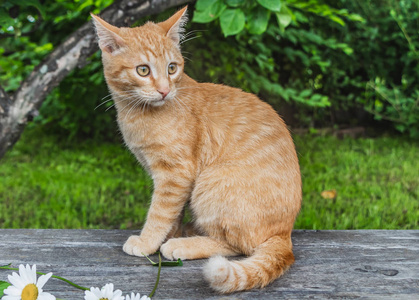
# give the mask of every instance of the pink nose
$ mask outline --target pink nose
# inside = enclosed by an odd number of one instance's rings
[[[169,94],[170,90],[169,88],[163,88],[156,90],[161,94],[163,99]]]

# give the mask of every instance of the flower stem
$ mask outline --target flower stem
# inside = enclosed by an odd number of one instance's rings
[[[52,277],[61,280],[71,285],[72,286],[81,290],[89,290],[89,288],[83,287],[76,284],[62,277],[54,275],[50,276]],[[14,268],[10,267],[12,265],[10,264],[4,266],[0,266],[0,269],[13,270],[17,271],[19,270],[18,268]],[[46,275],[46,273],[38,272],[36,272],[37,274],[42,275]]]
[[[157,288],[159,282],[161,269],[161,262],[162,264],[160,252],[159,253],[159,259],[158,272],[156,282],[154,287],[152,291],[149,295],[149,296],[151,299],[154,294]]]
[[[51,277],[61,280],[65,282],[78,289],[83,290],[88,290],[90,289],[82,286],[80,286],[66,279],[59,276],[52,275]],[[37,272],[38,274],[45,275],[44,273]]]

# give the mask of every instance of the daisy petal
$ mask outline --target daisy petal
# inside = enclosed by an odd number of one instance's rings
[[[8,279],[11,284],[16,287],[22,290],[26,285],[23,281],[22,279],[17,273],[13,272],[12,275],[8,275]]]
[[[121,297],[122,293],[122,291],[120,290],[116,290],[115,292],[114,290],[113,297]]]
[[[103,294],[105,298],[112,299],[113,297],[113,289],[114,287],[112,283],[108,283],[110,284],[106,284],[102,290]]]
[[[92,291],[87,291],[86,289],[84,299],[87,300],[98,300],[99,298],[99,297],[95,295]]]
[[[91,289],[91,290],[95,296],[99,299],[102,297],[102,293],[100,289],[98,288],[94,289]]]
[[[30,283],[29,280],[30,279],[28,275],[27,276],[27,271],[24,265],[22,264],[20,264],[19,267],[19,275],[25,285],[29,283]]]
[[[31,272],[29,274],[31,277],[32,283],[36,284],[37,277],[36,270],[36,265],[33,265],[32,268]],[[30,266],[28,265],[26,266],[30,268]]]
[[[20,295],[18,296],[8,296],[6,295],[2,297],[1,300],[20,300]]]
[[[20,297],[21,295],[22,290],[12,285],[13,286],[10,286],[3,291],[5,295],[13,296],[17,296]]]
[[[56,297],[49,293],[43,292],[41,293],[40,293],[37,299],[38,300],[56,300]]]
[[[46,282],[51,278],[52,274],[51,272],[45,275],[40,276],[36,285],[39,289],[42,289]]]

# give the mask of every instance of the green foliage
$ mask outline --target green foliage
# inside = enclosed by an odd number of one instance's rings
[[[365,92],[365,96],[368,101],[366,101],[365,108],[374,115],[376,119],[380,120],[383,119],[391,121],[399,132],[408,132],[413,138],[419,138],[419,90],[412,90],[412,95],[406,95],[406,93],[398,87],[388,88],[383,80],[376,78],[375,82],[370,82],[367,87],[367,91]]]
[[[7,38],[0,39],[0,84],[6,91],[11,93],[17,90],[20,84],[41,61],[47,55],[59,44],[65,40],[73,31],[82,25],[90,18],[89,12],[97,13],[105,7],[112,3],[112,0],[64,1],[44,1],[41,6],[40,1],[26,1],[6,0],[4,6],[0,8],[0,36],[5,34]],[[108,139],[117,136],[114,112],[102,113],[111,103],[101,106],[100,114],[94,109],[108,93],[106,85],[104,81],[99,51],[97,52],[83,69],[73,71],[45,100],[38,116],[29,126],[33,127],[41,125],[44,129],[70,139],[75,136]],[[13,19],[9,13],[15,9],[18,13]],[[9,18],[1,18],[2,15],[7,15]],[[33,31],[29,36],[24,34]]]
[[[322,94],[320,82],[323,74],[328,72],[331,64],[327,55],[323,56],[324,49],[335,51],[337,55],[351,55],[353,51],[347,44],[334,39],[330,39],[311,29],[303,28],[309,21],[303,12],[315,12],[322,11],[321,16],[334,17],[343,17],[354,16],[346,11],[333,9],[325,5],[316,5],[312,0],[309,7],[298,1],[242,1],[231,3],[227,1],[205,1],[199,0],[196,5],[196,12],[193,21],[203,23],[217,20],[218,15],[221,30],[225,36],[236,34],[235,39],[223,39],[218,33],[216,27],[201,25],[204,30],[202,34],[203,39],[195,41],[193,46],[186,45],[185,50],[197,57],[201,57],[200,61],[193,60],[193,65],[188,67],[188,71],[195,77],[203,81],[217,81],[240,87],[247,91],[258,94],[273,104],[278,104],[280,99],[301,105],[316,108],[324,108],[331,105],[328,94]],[[220,12],[214,13],[213,18],[204,20],[200,18],[204,10],[214,8],[216,3],[224,9]],[[235,15],[239,11],[244,11],[246,21],[242,20],[234,25]],[[306,11],[297,10],[293,13],[287,6],[295,8],[303,7]],[[223,14],[228,14],[229,24],[224,24]],[[295,25],[285,30],[293,21]],[[235,6],[227,9],[227,5]]]
[[[370,67],[368,71],[370,79],[367,84],[364,94],[359,98],[359,102],[379,120],[383,119],[392,122],[397,130],[408,133],[415,138],[419,138],[419,90],[418,86],[419,72],[419,22],[419,1],[401,1],[389,0],[387,9],[371,15],[369,21],[377,26],[364,28],[365,36],[370,35],[370,39],[363,39],[370,43],[361,46],[372,47],[377,56],[370,55],[366,58],[370,61]],[[371,13],[370,7],[360,6],[369,13]],[[386,59],[378,59],[377,55]]]
[[[292,20],[297,21],[300,16],[294,14],[287,6],[297,9],[306,13],[312,13],[319,16],[325,17],[343,26],[346,24],[341,17],[347,18],[353,21],[363,21],[363,18],[358,15],[349,13],[346,9],[337,10],[325,4],[318,0],[312,0],[308,1],[304,0],[278,0],[274,1],[270,0],[259,0],[255,1],[249,0],[197,0],[193,21],[199,23],[206,23],[214,21],[219,18],[222,31],[225,36],[234,35],[238,34],[245,28],[245,24],[251,34],[261,34],[265,32],[267,28],[267,24],[272,14],[276,15],[278,25],[282,30],[288,26]]]
[[[220,16],[220,24],[222,29],[225,34],[225,36],[231,35],[235,35],[241,32],[243,29],[245,25],[245,16],[243,12],[243,11],[238,8],[234,8],[236,9],[228,9],[224,10],[222,14]]]
[[[275,12],[279,12],[281,9],[281,4],[282,4],[280,0],[275,1],[265,0],[257,0],[258,3],[262,6],[271,11]]]
[[[244,0],[198,0],[196,4],[196,10],[194,13],[193,22],[202,23],[208,23],[219,19],[220,25],[224,36],[236,35],[242,32],[246,27],[251,34],[263,34],[266,30],[272,13],[277,14],[278,24],[284,28],[289,25],[291,17],[290,11],[287,9],[285,4],[280,1],[260,0],[256,1]]]
[[[198,31],[197,35],[201,37],[182,45],[184,52],[192,61],[187,63],[187,72],[198,80],[223,83],[257,94],[280,110],[284,102],[288,102],[294,109],[297,126],[326,126],[336,124],[357,124],[373,118],[391,123],[398,130],[417,138],[419,129],[417,97],[419,33],[417,21],[419,17],[418,1],[412,0],[384,0],[379,2],[371,0],[284,0],[280,1],[222,0],[200,0],[189,6],[193,22],[187,25],[189,30]],[[7,92],[12,93],[41,60],[70,34],[89,19],[89,11],[98,12],[113,0],[64,1],[32,1],[6,0],[0,10],[0,64],[0,84]],[[75,70],[47,98],[32,126],[42,125],[44,129],[71,138],[76,136],[104,139],[115,138],[116,127],[113,111],[105,112],[113,103],[108,102],[94,110],[108,94],[101,69],[100,56],[97,52],[83,70]],[[360,121],[359,116],[366,113],[370,115]]]
[[[152,189],[152,182],[127,149],[119,144],[100,143],[88,141],[83,143],[64,143],[37,130],[27,130],[13,149],[7,153],[0,165],[0,228],[140,228],[145,220]],[[419,183],[417,179],[419,144],[402,137],[382,137],[375,139],[349,139],[339,140],[335,138],[310,135],[294,136],[300,162],[303,182],[303,207],[295,224],[298,229],[419,229]],[[337,189],[337,199],[323,199],[320,193],[330,189]]]
[[[358,125],[361,108],[378,120],[390,121],[397,130],[418,138],[419,125],[418,114],[417,81],[419,77],[418,59],[419,39],[419,11],[418,2],[413,0],[357,1],[341,0],[337,1],[299,0],[267,1],[232,1],[212,0],[212,6],[216,3],[225,9],[206,20],[199,20],[199,14],[207,9],[208,1],[198,0],[196,8],[198,15],[193,21],[220,23],[221,32],[226,36],[235,34],[235,38],[222,39],[216,27],[201,24],[203,39],[194,41],[195,46],[186,46],[188,52],[196,55],[192,58],[195,66],[190,66],[190,72],[203,81],[224,82],[258,94],[274,105],[284,100],[294,104],[300,125],[317,126],[332,125],[336,122]],[[222,13],[232,8],[245,12],[245,26],[223,26],[221,19]],[[202,62],[193,58],[203,58],[208,61]]]

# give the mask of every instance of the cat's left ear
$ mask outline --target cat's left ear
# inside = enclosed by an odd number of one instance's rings
[[[177,44],[179,44],[185,30],[184,27],[188,20],[187,13],[187,7],[189,6],[185,6],[185,7],[177,12],[171,17],[165,21],[157,24],[166,32],[166,36],[170,38]]]
[[[96,33],[98,37],[98,43],[101,50],[110,54],[115,54],[119,52],[126,44],[123,38],[119,34],[119,28],[112,25],[106,22],[99,17],[91,13],[92,19],[96,29]]]

